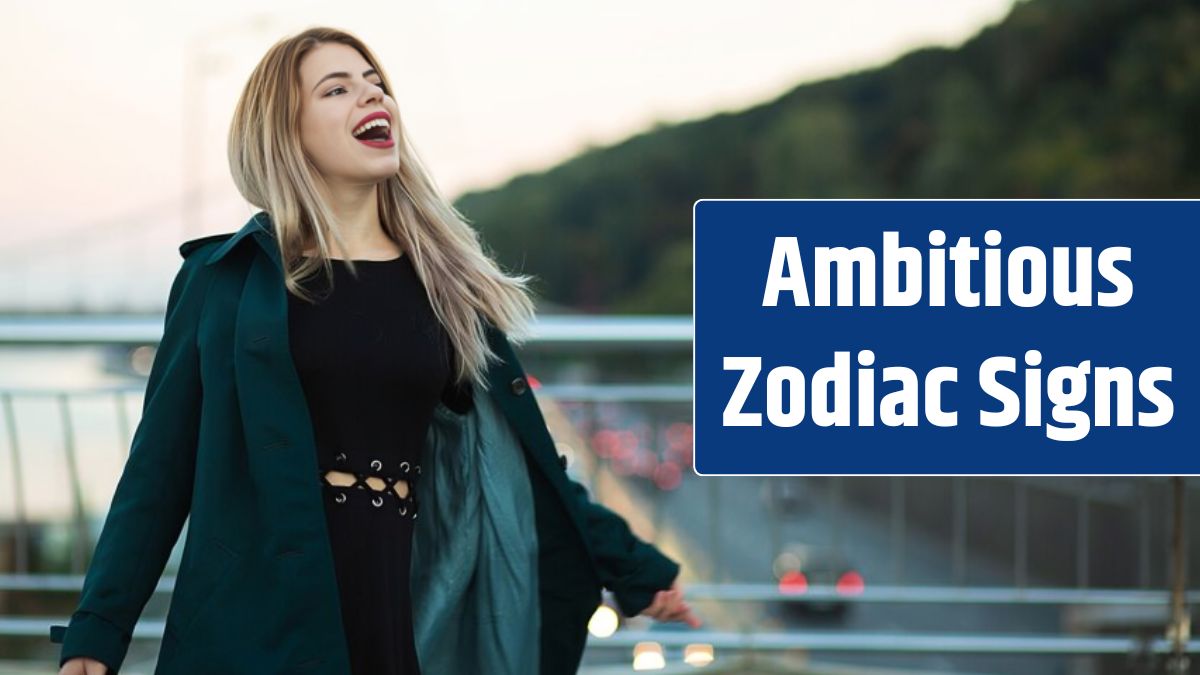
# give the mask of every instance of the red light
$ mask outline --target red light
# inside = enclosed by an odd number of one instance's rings
[[[842,595],[859,595],[865,590],[865,582],[861,574],[855,571],[849,571],[842,574],[836,585],[836,592]]]
[[[602,429],[592,434],[592,443],[596,454],[603,458],[607,458],[612,457],[619,446],[619,439],[615,430],[609,429]]]
[[[801,594],[807,592],[808,584],[806,577],[802,572],[796,571],[789,571],[780,578],[778,586],[781,593],[790,594]]]
[[[653,479],[657,487],[661,490],[667,491],[676,489],[679,485],[681,481],[681,471],[679,465],[670,461],[659,464],[655,469],[653,475]]]
[[[526,378],[528,382],[530,387],[534,389],[539,389],[541,386],[540,380],[530,374],[526,373]]]

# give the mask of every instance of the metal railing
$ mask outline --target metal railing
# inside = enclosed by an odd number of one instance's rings
[[[644,433],[637,447],[653,462],[664,463],[663,430],[674,424],[691,424],[691,383],[657,382],[570,383],[546,381],[538,390],[539,401],[560,408],[575,428],[568,444],[578,447],[571,470],[604,502],[631,518],[649,538],[687,560],[696,577],[688,586],[688,598],[711,605],[808,603],[832,600],[851,604],[988,605],[1115,608],[1137,606],[1166,610],[1171,606],[1167,590],[1167,483],[1161,479],[941,479],[828,477],[824,478],[699,479],[687,466],[681,477],[685,489],[655,487],[598,450],[595,436],[632,415]],[[0,593],[79,592],[92,540],[81,477],[90,470],[82,455],[74,405],[82,400],[110,400],[115,422],[109,442],[127,450],[134,422],[129,413],[144,388],[143,384],[78,388],[0,387],[0,464],[12,473],[13,520],[0,539],[11,543],[10,574],[0,574]],[[625,649],[650,640],[669,647],[703,642],[730,651],[826,651],[1051,654],[1116,654],[1165,653],[1170,644],[1163,635],[1024,635],[942,632],[769,630],[732,622],[728,630],[670,631],[640,630],[636,619],[610,637],[589,639],[589,650]],[[832,548],[854,548],[857,535],[868,532],[885,553],[887,574],[877,574],[861,593],[848,595],[831,587],[811,586],[801,598],[774,583],[748,582],[728,538],[733,532],[730,509],[745,508],[761,486],[781,486],[792,480],[808,503],[790,511],[767,496],[760,520],[746,519],[761,529],[760,543],[768,559],[784,548],[792,519],[820,522],[822,534]],[[537,358],[627,350],[654,350],[691,363],[691,317],[544,318],[525,349]],[[69,574],[34,574],[34,537],[47,523],[32,519],[27,505],[31,449],[22,444],[22,430],[32,426],[21,418],[16,402],[34,400],[50,404],[57,429],[37,425],[44,441],[51,432],[68,475],[51,481],[69,487]],[[151,346],[160,336],[162,320],[116,317],[75,320],[0,318],[0,348],[24,345]],[[1038,556],[1044,545],[1039,531],[1051,513],[1062,536],[1053,545],[1072,548],[1070,569],[1051,569]],[[0,636],[44,637],[47,625],[65,618],[0,615]],[[911,567],[911,554],[934,549],[944,576],[940,583],[926,583]],[[982,583],[972,578],[978,562],[1003,569],[1009,584]],[[675,499],[691,499],[689,512],[705,522],[685,524],[667,516]],[[163,621],[149,617],[137,625],[136,639],[160,639]],[[1111,585],[1112,564],[1094,559],[1097,552],[1121,557],[1120,584]],[[1118,524],[1131,541],[1098,540],[1095,533]],[[155,592],[171,592],[174,576],[162,578]],[[1002,552],[982,551],[983,540],[1004,544]],[[998,518],[1007,524],[1003,533],[989,532]],[[1185,603],[1200,601],[1200,592],[1187,592]],[[993,495],[981,507],[978,494]]]

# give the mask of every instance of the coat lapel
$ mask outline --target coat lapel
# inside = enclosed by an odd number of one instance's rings
[[[303,389],[290,352],[288,326],[288,301],[278,252],[272,236],[256,216],[212,254],[207,264],[216,263],[249,235],[266,255],[252,255],[237,310],[234,332],[233,362],[249,471],[265,526],[262,534],[265,553],[278,562],[289,586],[306,589],[303,598],[288,598],[289,605],[307,616],[330,622],[324,628],[342,636],[341,612],[330,540],[327,533],[316,454],[315,437]],[[348,652],[333,656],[331,663],[348,663]],[[341,650],[347,649],[343,640],[336,640]]]
[[[288,301],[279,254],[264,213],[259,213],[212,254],[206,264],[213,265],[249,236],[266,255],[252,255],[237,310],[234,333],[233,364],[250,470],[273,529],[271,551],[276,555],[319,543],[317,524],[324,526],[314,434],[303,389],[290,352],[288,328]]]

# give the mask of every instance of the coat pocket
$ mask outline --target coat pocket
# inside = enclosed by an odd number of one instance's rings
[[[169,660],[174,653],[177,645],[185,640],[189,632],[199,618],[213,606],[216,598],[220,596],[220,589],[229,582],[234,567],[242,557],[217,538],[207,538],[197,553],[185,557],[176,578],[176,584],[170,601],[159,658],[160,664]]]

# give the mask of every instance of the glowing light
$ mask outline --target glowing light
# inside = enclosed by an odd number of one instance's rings
[[[619,618],[615,611],[607,605],[601,604],[595,611],[589,621],[588,626],[589,633],[595,637],[600,638],[607,638],[613,635],[619,626]]]
[[[140,375],[146,376],[150,373],[156,351],[155,347],[145,346],[139,346],[133,350],[130,356],[130,364],[132,369]]]
[[[684,662],[691,666],[698,667],[706,666],[712,663],[714,659],[714,650],[711,644],[696,643],[686,645],[684,652]]]
[[[847,571],[839,579],[836,585],[836,591],[842,595],[859,595],[865,590],[865,581],[860,573],[853,571]]]
[[[808,588],[808,584],[806,576],[802,572],[796,571],[789,571],[780,578],[778,586],[780,593],[797,594],[805,593]]]
[[[648,670],[655,670],[665,668],[665,660],[662,647],[658,642],[638,642],[635,646],[633,652],[633,670],[637,671]]]

